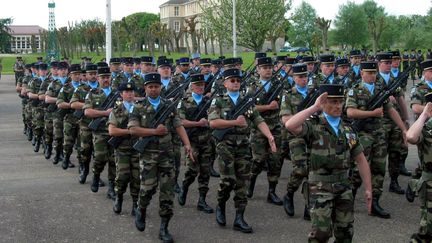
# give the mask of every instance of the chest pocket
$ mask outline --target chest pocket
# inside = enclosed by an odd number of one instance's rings
[[[369,96],[366,94],[360,94],[356,97],[358,98],[357,103],[358,101],[358,106],[360,107],[364,107],[366,106],[369,99]]]

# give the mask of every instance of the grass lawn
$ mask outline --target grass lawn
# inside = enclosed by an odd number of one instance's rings
[[[25,63],[30,63],[35,62],[37,57],[41,56],[45,58],[46,57],[45,53],[37,53],[35,54],[0,54],[0,61],[3,65],[3,69],[2,74],[13,74],[13,66],[16,60],[16,56],[22,56]],[[254,57],[254,52],[244,52],[237,55],[241,56],[244,62],[243,68],[247,68],[253,61]],[[98,62],[105,57],[104,54],[106,54],[101,52],[99,56],[94,53],[83,53],[82,56],[91,57],[93,62]],[[181,57],[190,56],[185,53],[171,53],[171,55],[165,54],[168,58],[177,59]],[[81,63],[80,57],[76,57],[70,61],[72,63]],[[150,54],[147,52],[141,52],[134,55],[137,57],[144,56]],[[219,55],[203,55],[202,53],[201,57],[208,57],[213,59],[219,57]],[[285,52],[287,53],[278,53],[278,55],[285,55],[289,54],[294,57],[297,53],[291,53]],[[123,53],[122,56],[132,56],[131,52],[127,53]],[[224,55],[227,57],[232,57],[232,53],[228,53]],[[266,54],[271,57],[274,55],[270,52]],[[156,59],[159,55],[159,53],[156,53]],[[117,57],[114,54],[113,57]]]

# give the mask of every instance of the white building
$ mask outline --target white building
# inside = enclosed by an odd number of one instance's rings
[[[8,27],[10,30],[9,34],[12,36],[11,41],[11,51],[15,53],[32,53],[32,42],[34,42],[36,51],[41,53],[42,45],[41,40],[41,36],[42,32],[47,31],[40,26],[34,25],[12,25]],[[34,38],[34,41],[31,39]]]

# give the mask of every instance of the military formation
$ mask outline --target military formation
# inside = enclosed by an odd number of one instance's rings
[[[174,242],[168,228],[176,196],[179,205],[186,205],[190,186],[197,180],[199,198],[196,209],[206,214],[215,214],[217,225],[226,227],[226,204],[233,190],[235,213],[232,229],[245,233],[253,233],[253,227],[244,220],[248,200],[253,200],[256,181],[261,172],[266,172],[268,184],[267,203],[282,207],[289,218],[295,215],[294,193],[301,191],[305,201],[303,219],[312,221],[309,242],[327,242],[333,237],[339,242],[351,242],[353,237],[354,213],[354,200],[362,183],[369,215],[387,219],[392,215],[379,204],[385,195],[383,185],[387,165],[391,181],[388,192],[404,195],[410,203],[418,196],[422,202],[419,232],[412,235],[411,242],[432,242],[432,236],[432,174],[431,139],[432,93],[432,59],[418,60],[418,52],[413,56],[397,51],[382,51],[373,55],[353,49],[345,56],[323,53],[316,57],[300,54],[295,57],[283,56],[267,57],[266,53],[255,53],[254,62],[244,70],[242,58],[201,58],[199,54],[174,60],[161,55],[157,60],[152,56],[112,58],[107,62],[92,63],[90,58],[83,58],[82,64],[69,64],[66,60],[47,63],[40,61],[24,65],[20,56],[15,66],[17,83],[16,89],[22,100],[23,133],[32,144],[35,153],[43,152],[45,158],[60,166],[65,170],[76,166],[72,161],[78,161],[78,182],[84,185],[91,174],[90,191],[97,193],[100,187],[107,187],[107,197],[113,201],[113,212],[121,215],[124,196],[128,187],[133,203],[131,211],[137,231],[145,231],[147,210],[154,194],[159,190],[160,239],[164,242]],[[414,173],[408,172],[404,164],[408,154],[407,141],[418,146],[420,164]],[[276,189],[284,163],[292,165],[285,195],[277,196]],[[217,201],[213,203],[206,200],[211,177],[218,178]],[[410,107],[417,119],[410,128],[408,121],[410,112],[405,101],[406,94],[411,98]],[[399,175],[412,176],[405,191],[398,181]],[[408,79],[420,78],[410,92],[406,90]],[[181,164],[185,165],[183,180],[179,179]],[[100,177],[106,167],[108,174],[107,180]]]

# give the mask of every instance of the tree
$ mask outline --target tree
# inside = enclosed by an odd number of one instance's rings
[[[319,18],[316,18],[315,22],[321,32],[322,42],[322,46],[323,50],[326,50],[328,45],[328,31],[330,27],[332,21],[331,20],[327,20],[322,17],[317,17]]]
[[[378,6],[377,3],[372,0],[366,0],[362,5],[363,8],[368,22],[368,32],[370,36],[372,44],[373,50],[375,53],[379,47],[379,42],[382,34],[384,30],[388,27],[388,23],[386,21],[386,14],[384,9],[382,6]]]
[[[191,52],[195,53],[198,52],[199,52],[198,47],[197,33],[196,26],[198,24],[197,15],[195,15],[187,19],[185,19],[186,29],[186,30],[190,35],[192,44],[192,48]],[[187,42],[187,39],[186,40]]]
[[[367,29],[367,22],[366,15],[362,6],[358,5],[353,2],[347,2],[349,3],[340,6],[338,13],[334,21],[335,30],[334,35],[334,41],[338,44],[340,44],[344,49],[347,44],[351,49],[358,48],[366,43],[368,34],[365,30]]]
[[[314,42],[318,44],[317,37],[318,30],[315,23],[316,16],[316,10],[309,4],[303,1],[294,11],[294,13],[291,18],[291,23],[292,27],[289,32],[289,42],[294,46],[305,46],[311,48],[314,46]]]
[[[12,23],[12,18],[3,18],[5,19],[0,19],[0,52],[10,52],[10,42],[11,38],[9,25]]]
[[[277,39],[282,38],[285,40],[286,32],[289,28],[290,24],[288,20],[284,18],[284,19],[278,22],[277,23],[277,24],[273,29],[268,32],[267,36],[267,40],[271,42],[271,48],[273,52],[276,52],[276,43]]]

